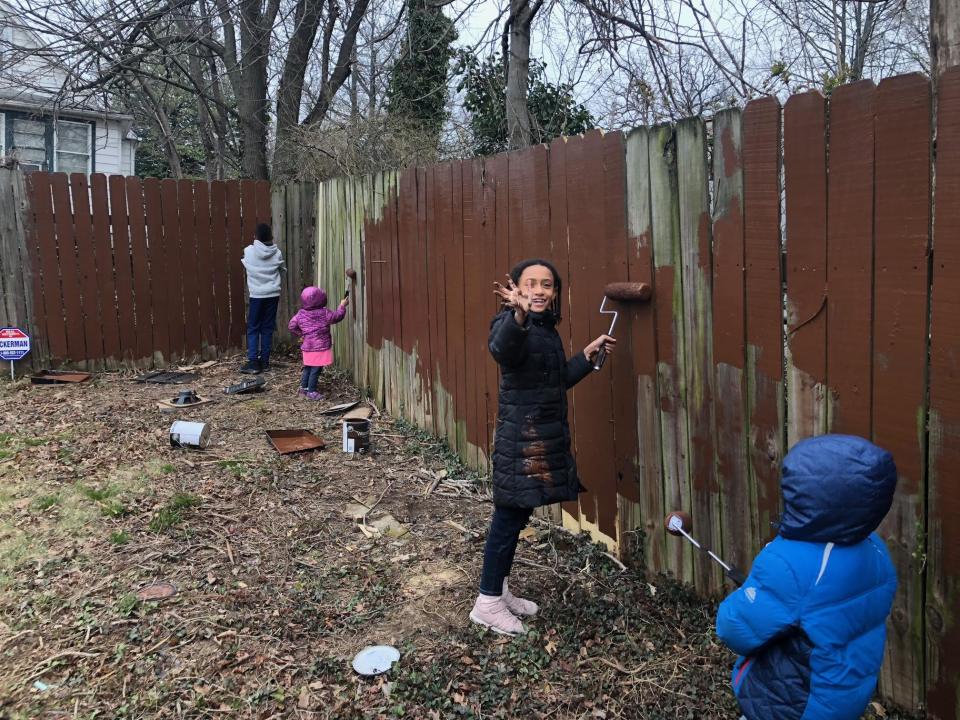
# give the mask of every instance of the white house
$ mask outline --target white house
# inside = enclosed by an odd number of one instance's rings
[[[112,112],[91,99],[63,101],[59,93],[67,77],[66,69],[43,54],[41,37],[22,27],[13,9],[0,2],[0,139],[0,157],[15,158],[25,170],[36,170],[133,175],[135,171],[135,157],[138,140],[132,129],[133,116]],[[31,54],[31,47],[42,51]]]

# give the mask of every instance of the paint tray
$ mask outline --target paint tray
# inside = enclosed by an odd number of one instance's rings
[[[135,381],[139,383],[164,384],[182,384],[191,382],[197,379],[198,375],[190,373],[165,371],[155,371],[136,377]]]
[[[303,429],[290,429],[288,430],[272,430],[266,431],[266,435],[279,454],[288,454],[324,448],[325,444],[324,440]]]
[[[224,394],[243,394],[262,391],[265,387],[266,381],[261,375],[224,388]]]
[[[32,384],[52,384],[75,383],[80,383],[90,379],[93,374],[82,372],[70,371],[42,370],[38,374],[31,376],[30,380]]]

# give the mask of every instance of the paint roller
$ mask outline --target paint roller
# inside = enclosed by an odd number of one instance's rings
[[[607,335],[612,336],[618,317],[618,311],[604,309],[608,300],[620,303],[629,302],[648,301],[652,293],[650,284],[638,282],[615,282],[605,285],[604,296],[600,308],[600,313],[613,316]],[[604,364],[607,354],[606,346],[604,343],[596,354],[593,367],[594,371],[599,371]]]
[[[345,271],[346,276],[349,278],[351,285],[356,282],[357,275],[356,271],[352,268],[347,268]],[[352,315],[355,319],[356,315],[356,304],[353,304],[352,311]],[[344,297],[345,298],[349,297],[350,293],[349,287],[345,292]]]
[[[710,549],[703,546],[691,535],[692,527],[692,519],[688,513],[681,511],[673,511],[667,515],[664,522],[665,528],[670,534],[683,537],[696,548],[706,554],[723,568],[727,577],[738,586],[742,586],[746,580],[746,575],[738,568],[727,563]]]

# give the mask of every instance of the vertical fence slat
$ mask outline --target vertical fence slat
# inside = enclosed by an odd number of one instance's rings
[[[15,214],[15,231],[17,235],[26,317],[25,323],[29,326],[32,335],[31,354],[21,363],[25,368],[42,369],[49,358],[49,347],[45,327],[42,281],[35,239],[35,216],[31,198],[31,188],[27,177],[20,173],[10,173],[13,196],[13,210]]]
[[[241,209],[240,186],[237,181],[226,183],[227,253],[229,268],[230,317],[228,338],[224,348],[245,348],[245,338],[246,317],[245,313],[246,295],[245,277],[241,261],[247,238],[243,235],[243,227],[241,219]]]
[[[918,74],[882,81],[877,91],[875,217],[873,440],[893,453],[899,474],[895,503],[878,531],[886,541],[900,581],[888,627],[885,664],[881,674],[881,692],[902,706],[915,707],[923,698],[923,580],[921,560],[914,557],[924,518],[925,491],[923,418],[926,414],[926,399],[928,254],[931,204],[930,86],[926,77]]]
[[[592,131],[568,144],[568,183],[575,178],[580,185],[575,193],[568,184],[567,217],[570,241],[569,252],[571,307],[570,318],[573,347],[572,352],[581,352],[586,344],[609,328],[609,316],[598,314],[608,278],[625,276],[625,240],[617,248],[605,247],[607,230],[604,218],[603,134],[598,131]],[[580,480],[587,491],[580,495],[581,523],[585,529],[595,526],[607,539],[616,540],[616,489],[615,448],[612,427],[611,376],[612,361],[602,371],[587,377],[568,394],[574,405],[575,429],[575,453]]]
[[[64,318],[64,305],[61,292],[61,275],[77,271],[71,257],[70,267],[61,272],[58,256],[57,229],[53,221],[63,221],[55,212],[53,197],[53,176],[45,172],[37,172],[30,176],[31,199],[34,211],[38,262],[42,275],[44,320],[42,326],[47,336],[51,360],[63,361],[70,358],[70,338]]]
[[[453,397],[453,411],[452,415],[454,435],[451,439],[451,447],[456,448],[465,457],[467,448],[465,428],[466,408],[465,396],[466,392],[465,381],[466,359],[464,348],[465,328],[464,293],[464,205],[463,162],[455,160],[451,165],[451,242],[445,269],[447,284],[447,331],[450,359],[450,392]]]
[[[60,298],[61,306],[55,310],[56,318],[50,315],[51,306],[47,303],[47,322],[61,322],[65,324],[67,340],[67,353],[62,360],[82,361],[88,358],[83,323],[83,306],[80,300],[80,272],[77,256],[76,240],[74,236],[72,204],[70,200],[70,186],[66,175],[62,173],[55,173],[50,176],[53,204],[53,212],[56,235],[55,245],[51,247],[50,259],[54,264],[51,274],[55,278],[53,271],[59,271],[62,291]]]
[[[636,377],[625,348],[631,339],[632,322],[638,303],[630,301],[607,304],[618,311],[618,327],[614,327],[614,334],[623,343],[595,379],[604,385],[610,404],[610,417],[613,421],[610,434],[613,442],[612,467],[605,496],[598,503],[599,530],[619,543],[629,537],[624,532],[634,530],[637,522],[635,513],[639,490],[633,459],[637,451],[636,445],[635,418]],[[607,254],[607,272],[600,279],[604,285],[613,281],[628,281],[630,276],[627,228],[625,149],[625,139],[621,132],[604,134],[599,165],[602,173],[601,193],[597,201],[602,213],[602,244]],[[580,340],[584,344],[609,329],[608,317],[597,314],[598,332]],[[602,303],[603,295],[602,288],[599,295]]]
[[[676,142],[673,128],[669,125],[658,125],[650,131],[649,160],[650,171],[652,239],[657,295],[655,299],[656,337],[658,352],[657,385],[661,418],[662,476],[665,505],[671,509],[690,509],[688,455],[688,431],[685,399],[681,369],[685,351],[685,340],[683,324],[683,299],[681,269]],[[692,553],[688,544],[671,541],[666,547],[664,570],[671,572],[678,578],[692,581]]]
[[[746,365],[745,321],[742,118],[739,109],[720,112],[714,119],[713,175],[714,179],[713,240],[713,351],[715,364],[716,400],[715,406],[717,473],[722,498],[720,526],[723,558],[746,571],[752,563],[753,544],[749,497],[747,444],[749,436],[745,395],[744,369]]]
[[[960,466],[960,294],[960,66],[945,71],[940,78],[937,103],[936,192],[933,242],[929,392],[929,454],[927,538],[925,552],[927,575],[926,612],[927,716],[944,720],[960,719],[960,589],[960,485],[957,481],[957,471]]]
[[[647,567],[655,571],[663,570],[666,535],[661,521],[665,514],[661,470],[660,416],[656,381],[657,369],[657,348],[655,340],[655,307],[657,290],[654,280],[649,158],[650,136],[648,128],[639,128],[630,132],[626,141],[626,190],[628,245],[628,272],[630,281],[648,283],[653,293],[650,303],[636,304],[630,308],[630,332],[620,352],[628,353],[636,383],[634,417],[631,424],[636,426],[636,443],[634,461],[636,480],[639,484],[638,512],[644,535],[644,547],[640,549]]]
[[[549,225],[550,256],[554,261],[564,281],[561,299],[561,314],[564,319],[558,327],[568,358],[575,352],[573,346],[570,298],[571,294],[569,281],[571,277],[569,254],[567,178],[568,138],[560,137],[551,142],[548,159],[549,190],[548,199],[550,208]],[[563,503],[560,521],[572,527],[579,527],[579,502],[575,500]],[[575,437],[575,418],[573,410],[573,395],[568,392],[568,422],[572,437]]]
[[[233,255],[227,239],[226,189],[225,182],[213,180],[210,185],[211,247],[211,252],[215,262],[211,269],[211,284],[215,300],[216,316],[216,347],[222,352],[234,346],[231,342],[230,312],[231,308],[230,287],[230,272],[234,263],[239,261]]]
[[[497,299],[492,292],[492,283],[500,277],[495,261],[495,244],[496,208],[492,190],[487,178],[487,160],[479,157],[474,162],[475,201],[478,220],[479,267],[482,280],[477,305],[474,311],[479,314],[480,325],[475,350],[478,354],[477,381],[477,418],[479,439],[484,444],[488,465],[492,458],[493,424],[496,396],[490,397],[491,377],[496,377],[496,366],[488,351],[488,335],[489,321],[498,309]]]
[[[136,326],[136,343],[133,358],[139,361],[152,359],[154,349],[153,318],[155,311],[151,288],[150,250],[147,244],[147,222],[144,211],[144,194],[142,182],[139,178],[129,177],[124,180],[126,199],[126,205],[129,221],[134,311]]]
[[[104,337],[98,300],[99,290],[97,261],[90,207],[90,190],[87,176],[81,173],[74,173],[69,176],[71,202],[73,211],[73,234],[80,278],[80,306],[82,310],[85,354],[78,357],[88,361],[101,360],[106,357],[103,344]],[[70,296],[64,293],[64,300],[67,301]]]
[[[196,227],[196,214],[194,192],[195,185],[204,182],[182,179],[177,184],[179,219],[179,234],[181,246],[181,261],[182,293],[184,313],[184,350],[187,358],[197,357],[202,351],[202,333],[201,308],[199,298],[198,265],[201,261],[200,250],[198,246]]]
[[[479,352],[482,320],[479,313],[483,305],[482,294],[487,290],[489,281],[484,277],[481,262],[481,231],[479,220],[482,210],[482,188],[477,196],[477,159],[462,162],[461,169],[463,197],[463,275],[464,335],[463,339],[464,373],[464,410],[468,459],[473,467],[480,467],[485,449],[485,434],[482,441],[479,435],[482,427],[478,418],[478,387],[482,384],[478,370],[485,359]]]
[[[783,321],[780,211],[780,105],[774,98],[766,98],[748,103],[743,115],[744,209],[747,368],[751,497],[754,513],[754,555],[775,532],[771,525],[779,513],[779,478],[783,452]]]
[[[196,245],[197,269],[197,288],[199,307],[197,319],[200,324],[200,341],[205,356],[211,354],[217,345],[216,299],[214,293],[213,279],[217,267],[226,265],[226,257],[222,255],[213,255],[211,239],[210,183],[197,180],[194,184],[194,213],[195,221],[194,228]]]
[[[114,248],[111,242],[110,225],[110,213],[106,177],[102,174],[98,173],[90,176],[90,190],[92,214],[91,219],[93,231],[93,245],[95,253],[97,270],[96,279],[101,329],[103,337],[104,355],[111,366],[122,358],[119,322],[120,311],[117,295],[114,264]]]
[[[716,478],[713,407],[714,385],[711,296],[712,270],[710,208],[706,151],[706,129],[701,118],[681,121],[677,127],[678,181],[680,197],[680,226],[686,345],[684,369],[688,413],[691,499],[698,535],[709,547],[720,548],[722,544],[720,529],[720,496]],[[695,577],[697,585],[705,590],[717,590],[723,583],[719,567],[702,552],[695,555]]]
[[[46,173],[34,173],[23,178],[24,201],[27,205],[25,221],[29,225],[26,235],[27,251],[32,267],[34,320],[32,331],[41,337],[40,345],[33,355],[34,369],[40,369],[49,364],[53,351],[53,330],[48,324],[45,293],[44,260],[41,248],[41,237],[54,238],[53,215],[51,206],[49,178]],[[41,201],[46,209],[41,220],[37,213],[38,205]],[[55,277],[59,291],[59,271]],[[62,325],[57,329],[62,335],[63,331]],[[61,341],[65,349],[65,336]]]
[[[446,331],[447,320],[446,279],[445,267],[450,250],[450,162],[433,166],[431,174],[432,184],[428,184],[428,201],[433,211],[432,233],[428,244],[431,285],[430,310],[434,324],[432,331],[434,390],[435,406],[437,410],[435,426],[438,435],[449,437],[449,416],[450,408],[449,385],[450,359]]]
[[[0,169],[0,275],[0,288],[2,295],[0,310],[3,314],[0,324],[24,328],[28,322],[23,277],[23,271],[26,266],[20,257],[17,224],[18,209],[15,202],[14,192],[15,172],[8,169]]]
[[[171,350],[169,326],[170,306],[170,287],[165,277],[168,251],[164,234],[161,183],[158,179],[148,178],[143,181],[144,204],[149,252],[153,331],[153,350],[156,363],[161,364],[170,359]]]
[[[826,101],[819,91],[792,96],[784,108],[784,153],[786,196],[787,272],[787,447],[804,438],[825,433],[827,429],[828,392],[826,367],[827,295],[827,149]]]
[[[83,314],[83,333],[86,352],[83,358],[88,361],[101,361],[105,357],[103,347],[103,328],[100,323],[100,307],[97,299],[100,291],[97,276],[97,264],[93,236],[93,223],[90,216],[90,186],[86,175],[74,172],[70,177],[70,197],[73,210],[73,231],[77,255],[77,268],[80,274],[80,304]]]
[[[113,255],[116,277],[117,313],[119,325],[119,336],[122,358],[128,361],[137,359],[136,313],[136,300],[134,292],[132,267],[134,252],[131,246],[124,177],[115,175],[109,178],[108,184]]]
[[[872,359],[873,207],[875,86],[870,80],[839,87],[831,96],[828,219],[828,268],[829,283],[827,345],[827,376],[833,395],[829,410],[831,431],[871,437]]]
[[[166,274],[163,280],[167,294],[167,328],[170,346],[170,361],[175,362],[183,360],[185,356],[186,338],[184,319],[183,275],[181,267],[185,260],[184,249],[192,250],[190,243],[181,237],[179,204],[178,181],[164,178],[161,182],[161,196],[164,248],[162,259]]]

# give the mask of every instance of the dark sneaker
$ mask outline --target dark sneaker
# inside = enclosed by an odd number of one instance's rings
[[[260,371],[263,372],[270,372],[272,369],[269,363],[269,362],[264,363],[260,361]]]
[[[241,367],[239,372],[245,374],[260,374],[262,370],[259,360],[251,360]]]

